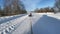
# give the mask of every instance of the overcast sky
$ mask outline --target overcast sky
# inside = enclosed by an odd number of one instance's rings
[[[42,8],[46,7],[50,6],[48,7],[53,7],[55,2],[55,0],[21,0],[25,6],[26,10],[28,11],[32,11],[36,9],[37,8]],[[0,5],[3,6],[3,0],[0,0]]]

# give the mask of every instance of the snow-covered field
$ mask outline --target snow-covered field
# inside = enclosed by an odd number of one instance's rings
[[[60,34],[60,14],[48,13],[33,13],[32,15],[34,16],[30,17],[27,15],[20,17],[18,17],[13,20],[8,21],[5,23],[3,23],[3,26],[1,23],[0,30],[0,34]],[[31,27],[31,23],[32,25],[32,30]],[[15,15],[15,17],[16,17],[16,16]],[[8,16],[8,18],[9,18],[9,17]],[[11,18],[11,17],[10,16],[10,18]],[[3,17],[3,19],[4,19],[4,18]]]

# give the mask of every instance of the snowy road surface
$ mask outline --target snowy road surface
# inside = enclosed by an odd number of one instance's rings
[[[12,34],[31,34],[31,22],[33,27],[33,25],[38,19],[39,18],[43,15],[41,15],[37,14],[39,15],[36,14],[31,17],[28,17],[28,16],[25,18],[23,22],[22,21],[20,25],[14,32],[13,30]],[[36,16],[35,17],[35,15],[36,15]]]
[[[13,25],[15,26],[10,29],[12,29],[11,33],[10,30],[8,33],[6,31],[2,32],[5,34],[60,34],[60,15],[58,14],[48,14],[42,13],[44,14],[40,13],[33,13],[33,15],[34,16],[30,17],[28,15],[18,18],[14,21],[13,21],[11,25]],[[32,24],[32,30],[31,27],[31,22]],[[6,33],[5,33],[5,32],[6,32]]]

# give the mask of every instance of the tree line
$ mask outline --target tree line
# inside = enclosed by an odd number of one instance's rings
[[[35,11],[33,12],[42,13],[53,12],[54,12],[54,9],[49,7],[44,7],[46,8],[37,9],[39,8],[35,9]]]
[[[41,13],[46,12],[44,13],[49,12],[60,13],[60,0],[55,0],[54,6],[52,7],[47,7],[39,9],[37,9],[39,8],[35,9],[35,12]]]
[[[17,0],[4,0],[3,3],[4,1],[3,5],[3,9],[2,10],[0,5],[0,16],[8,16],[12,15],[21,14],[27,13],[27,11],[26,11],[23,3],[21,2],[23,1]]]

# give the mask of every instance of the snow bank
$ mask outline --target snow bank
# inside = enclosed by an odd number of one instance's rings
[[[60,14],[47,14],[47,16],[49,16],[60,20]]]

